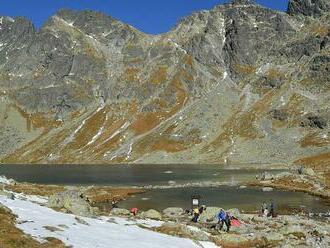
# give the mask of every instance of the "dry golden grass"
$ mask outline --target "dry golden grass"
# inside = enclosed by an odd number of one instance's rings
[[[295,161],[295,164],[301,165],[312,168],[313,169],[316,171],[330,171],[330,152],[326,152],[328,153],[324,153],[313,156],[300,159]]]
[[[125,199],[132,195],[144,193],[145,191],[141,189],[121,188],[100,187],[95,187],[91,189],[84,193],[84,195],[92,204],[103,203],[112,202],[113,200],[120,201]]]
[[[125,81],[134,82],[135,82],[139,81],[138,76],[138,74],[140,70],[138,68],[134,67],[128,67],[130,68],[126,68],[124,73],[123,78]]]
[[[330,137],[323,138],[318,132],[314,132],[307,135],[299,142],[302,147],[308,147],[312,146],[321,147],[326,146],[330,144]]]
[[[25,183],[15,183],[17,184],[9,185],[5,185],[4,189],[18,193],[22,193],[27,195],[31,195],[48,196],[61,192],[65,190],[63,186],[51,185],[30,184]]]
[[[152,72],[150,79],[149,79],[151,83],[156,84],[158,84],[165,83],[167,79],[167,70],[168,70],[167,66],[161,66]]]
[[[329,25],[327,25],[319,23],[315,23],[313,24],[309,27],[311,32],[315,35],[318,36],[323,37],[327,36],[330,30],[329,27]]]
[[[254,74],[256,71],[256,67],[250,65],[236,64],[232,66],[234,67],[233,68],[235,72],[243,75],[247,75]]]

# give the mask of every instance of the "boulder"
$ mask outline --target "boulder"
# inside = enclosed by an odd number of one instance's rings
[[[304,174],[310,176],[316,176],[316,174],[312,168],[305,168],[304,170]]]
[[[293,224],[294,225],[289,224],[286,228],[282,229],[281,229],[280,233],[284,235],[286,235],[298,233],[304,233],[304,231],[306,231],[301,225]]]
[[[153,209],[151,209],[147,211],[141,213],[140,217],[142,218],[151,219],[157,220],[161,220],[162,218],[161,214],[157,211]]]
[[[1,190],[0,191],[0,195],[5,196],[10,199],[13,200],[15,199],[15,195],[12,193],[7,191]]]
[[[169,207],[171,208],[167,208],[163,210],[163,214],[167,217],[172,217],[174,218],[182,216],[184,214],[184,210],[181,208]]]
[[[262,174],[256,176],[256,180],[257,179],[261,181],[265,181],[272,180],[274,179],[274,175],[273,175],[268,172],[265,172],[261,173]]]
[[[216,220],[216,216],[219,212],[221,208],[217,207],[207,207],[200,216],[199,219],[199,221],[204,222],[214,222]]]
[[[230,213],[231,215],[236,216],[236,217],[240,215],[240,213],[239,209],[235,208],[231,209],[228,209],[226,212]]]
[[[6,179],[8,178],[4,176],[0,176],[0,184],[13,184],[16,182],[12,179]]]
[[[284,238],[284,235],[277,232],[271,232],[267,234],[267,240],[270,241],[279,241],[284,240],[285,236]]]
[[[126,216],[130,215],[130,211],[126,209],[118,208],[113,208],[110,213],[113,215]]]
[[[180,224],[171,222],[168,222],[157,228],[157,231],[174,236],[178,236],[186,238],[188,238],[201,241],[208,241],[209,239],[209,235],[205,232],[196,227],[192,226],[188,226],[184,224]]]
[[[270,192],[274,190],[272,187],[265,187],[261,189],[263,190],[261,191],[266,192]]]
[[[78,191],[64,191],[66,192],[61,192],[50,196],[47,205],[48,207],[58,209],[64,209],[73,214],[76,215],[88,217],[92,217],[95,215],[95,211],[83,197],[81,193]]]
[[[248,239],[241,235],[235,234],[226,233],[224,234],[218,235],[214,237],[214,240],[217,245],[221,245],[225,247],[244,247],[243,244],[249,241]]]

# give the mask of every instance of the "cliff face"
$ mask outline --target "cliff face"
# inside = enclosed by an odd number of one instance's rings
[[[40,31],[36,31],[30,21],[20,18],[1,17],[0,26],[0,157],[3,163],[252,163],[295,163],[312,165],[320,168],[330,163],[330,111],[329,107],[330,93],[330,18],[328,1],[302,1],[290,0],[288,14],[274,11],[255,4],[251,1],[237,1],[193,14],[185,18],[169,32],[161,35],[148,35],[100,13],[88,11],[77,12],[63,9],[48,20]]]

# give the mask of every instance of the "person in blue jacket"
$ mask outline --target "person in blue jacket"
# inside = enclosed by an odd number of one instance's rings
[[[229,232],[231,224],[230,223],[230,217],[228,213],[227,213],[222,209],[221,208],[220,212],[219,212],[217,217],[218,217],[219,230],[222,230],[224,224],[226,224],[227,230],[227,232]]]

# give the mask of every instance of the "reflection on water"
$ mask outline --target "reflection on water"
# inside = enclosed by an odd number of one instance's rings
[[[163,185],[167,185],[174,182],[177,184],[206,182],[225,182],[233,185],[240,182],[253,179],[263,170],[225,170],[221,167],[213,165],[125,165],[113,166],[91,165],[75,165],[65,166],[43,165],[0,165],[0,174],[21,182],[26,182],[46,184],[79,185],[102,185],[125,186]],[[281,170],[272,171],[273,174],[281,172]]]
[[[236,187],[222,186],[215,188],[189,188],[152,190],[140,195],[128,199],[120,203],[119,206],[126,208],[137,207],[144,210],[149,209],[163,210],[168,207],[175,207],[190,208],[191,196],[194,195],[198,195],[202,196],[202,204],[206,204],[208,206],[217,206],[225,208],[223,209],[238,208],[242,210],[251,212],[258,211],[262,203],[274,200],[277,208],[280,213],[285,213],[291,210],[302,209],[308,212],[320,213],[329,211],[329,206],[322,200],[304,193],[274,190],[270,192],[264,192],[258,188],[251,188],[239,189]]]

